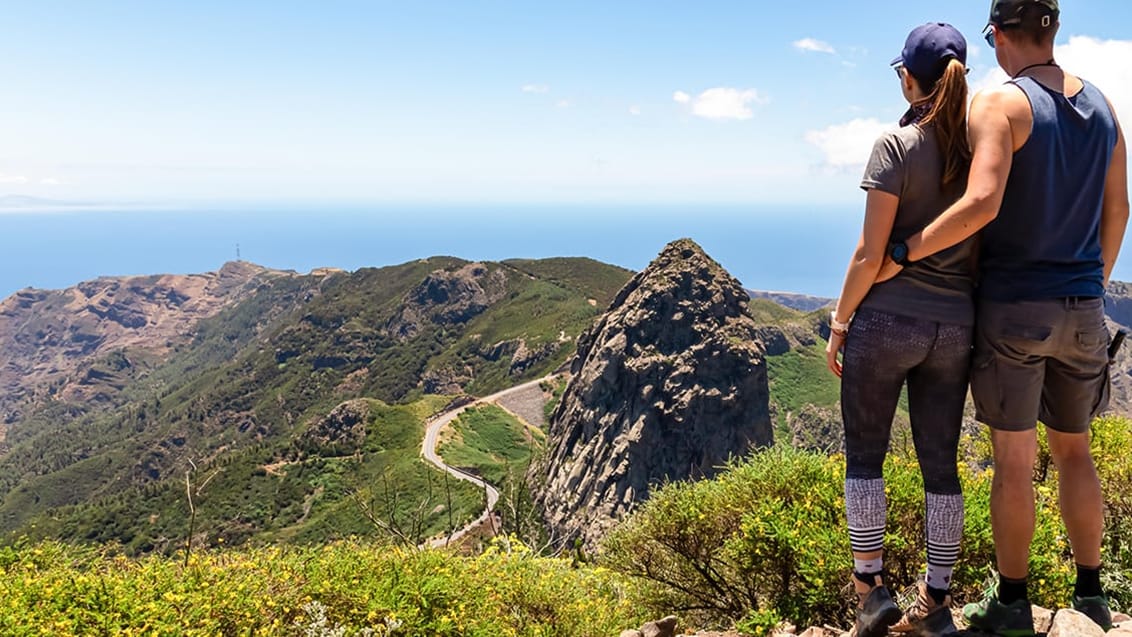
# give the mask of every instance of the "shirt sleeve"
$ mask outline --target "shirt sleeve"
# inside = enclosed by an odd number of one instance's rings
[[[876,189],[901,197],[905,173],[906,156],[903,146],[894,131],[883,135],[875,142],[871,155],[865,169],[860,188],[864,190]]]

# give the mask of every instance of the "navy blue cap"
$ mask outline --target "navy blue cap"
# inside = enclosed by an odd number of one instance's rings
[[[944,23],[928,23],[913,29],[907,38],[902,54],[891,62],[892,65],[902,65],[917,79],[925,81],[935,81],[941,77],[945,68],[945,60],[954,58],[966,66],[967,52],[967,43],[962,34],[951,25]]]

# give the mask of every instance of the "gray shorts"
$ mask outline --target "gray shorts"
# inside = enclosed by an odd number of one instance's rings
[[[1109,396],[1109,364],[1107,352],[1110,337],[1104,323],[1104,304],[1101,298],[1012,302],[980,301],[978,309],[971,386],[978,420],[995,429],[1010,431],[1022,431],[1034,428],[1039,420],[1051,429],[1067,433],[1087,432],[1092,420],[1107,407]]]

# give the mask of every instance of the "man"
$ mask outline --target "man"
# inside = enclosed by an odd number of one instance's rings
[[[1103,500],[1089,445],[1089,425],[1108,400],[1107,332],[1104,325],[1103,295],[1122,242],[1129,213],[1125,141],[1110,103],[1095,87],[1063,71],[1052,58],[1059,15],[1058,0],[994,0],[986,33],[1001,68],[1013,78],[1009,83],[980,92],[972,102],[968,125],[973,154],[966,194],[919,234],[891,244],[890,259],[898,265],[924,258],[981,231],[979,304],[971,385],[979,420],[991,427],[995,468],[991,502],[991,515],[1000,581],[995,593],[963,610],[972,626],[1009,637],[1035,634],[1027,592],[1028,558],[1035,522],[1032,472],[1037,450],[1037,420],[1047,427],[1049,446],[1059,471],[1060,507],[1078,568],[1073,605],[1108,630],[1112,618],[1100,584]],[[896,268],[886,267],[882,279]]]

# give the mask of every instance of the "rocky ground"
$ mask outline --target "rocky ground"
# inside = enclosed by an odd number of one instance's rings
[[[1056,612],[1035,606],[1033,610],[1036,631],[1039,636],[1052,637],[1132,637],[1132,617],[1121,613],[1114,614],[1114,627],[1107,633],[1081,613],[1070,609],[1063,609]],[[675,616],[670,616],[663,619],[645,624],[638,629],[623,630],[620,637],[674,637],[678,635],[694,635],[698,637],[745,637],[740,633],[733,631],[722,632],[683,630]],[[828,626],[800,629],[794,626],[784,626],[771,633],[771,637],[849,637],[850,632],[837,628]],[[962,637],[989,637],[980,632],[961,630],[958,634]],[[955,609],[956,625],[965,627],[959,609]]]
[[[539,386],[532,386],[523,390],[511,393],[496,401],[500,406],[517,415],[529,424],[536,427],[543,428],[546,424],[544,409],[548,396],[546,392]]]

